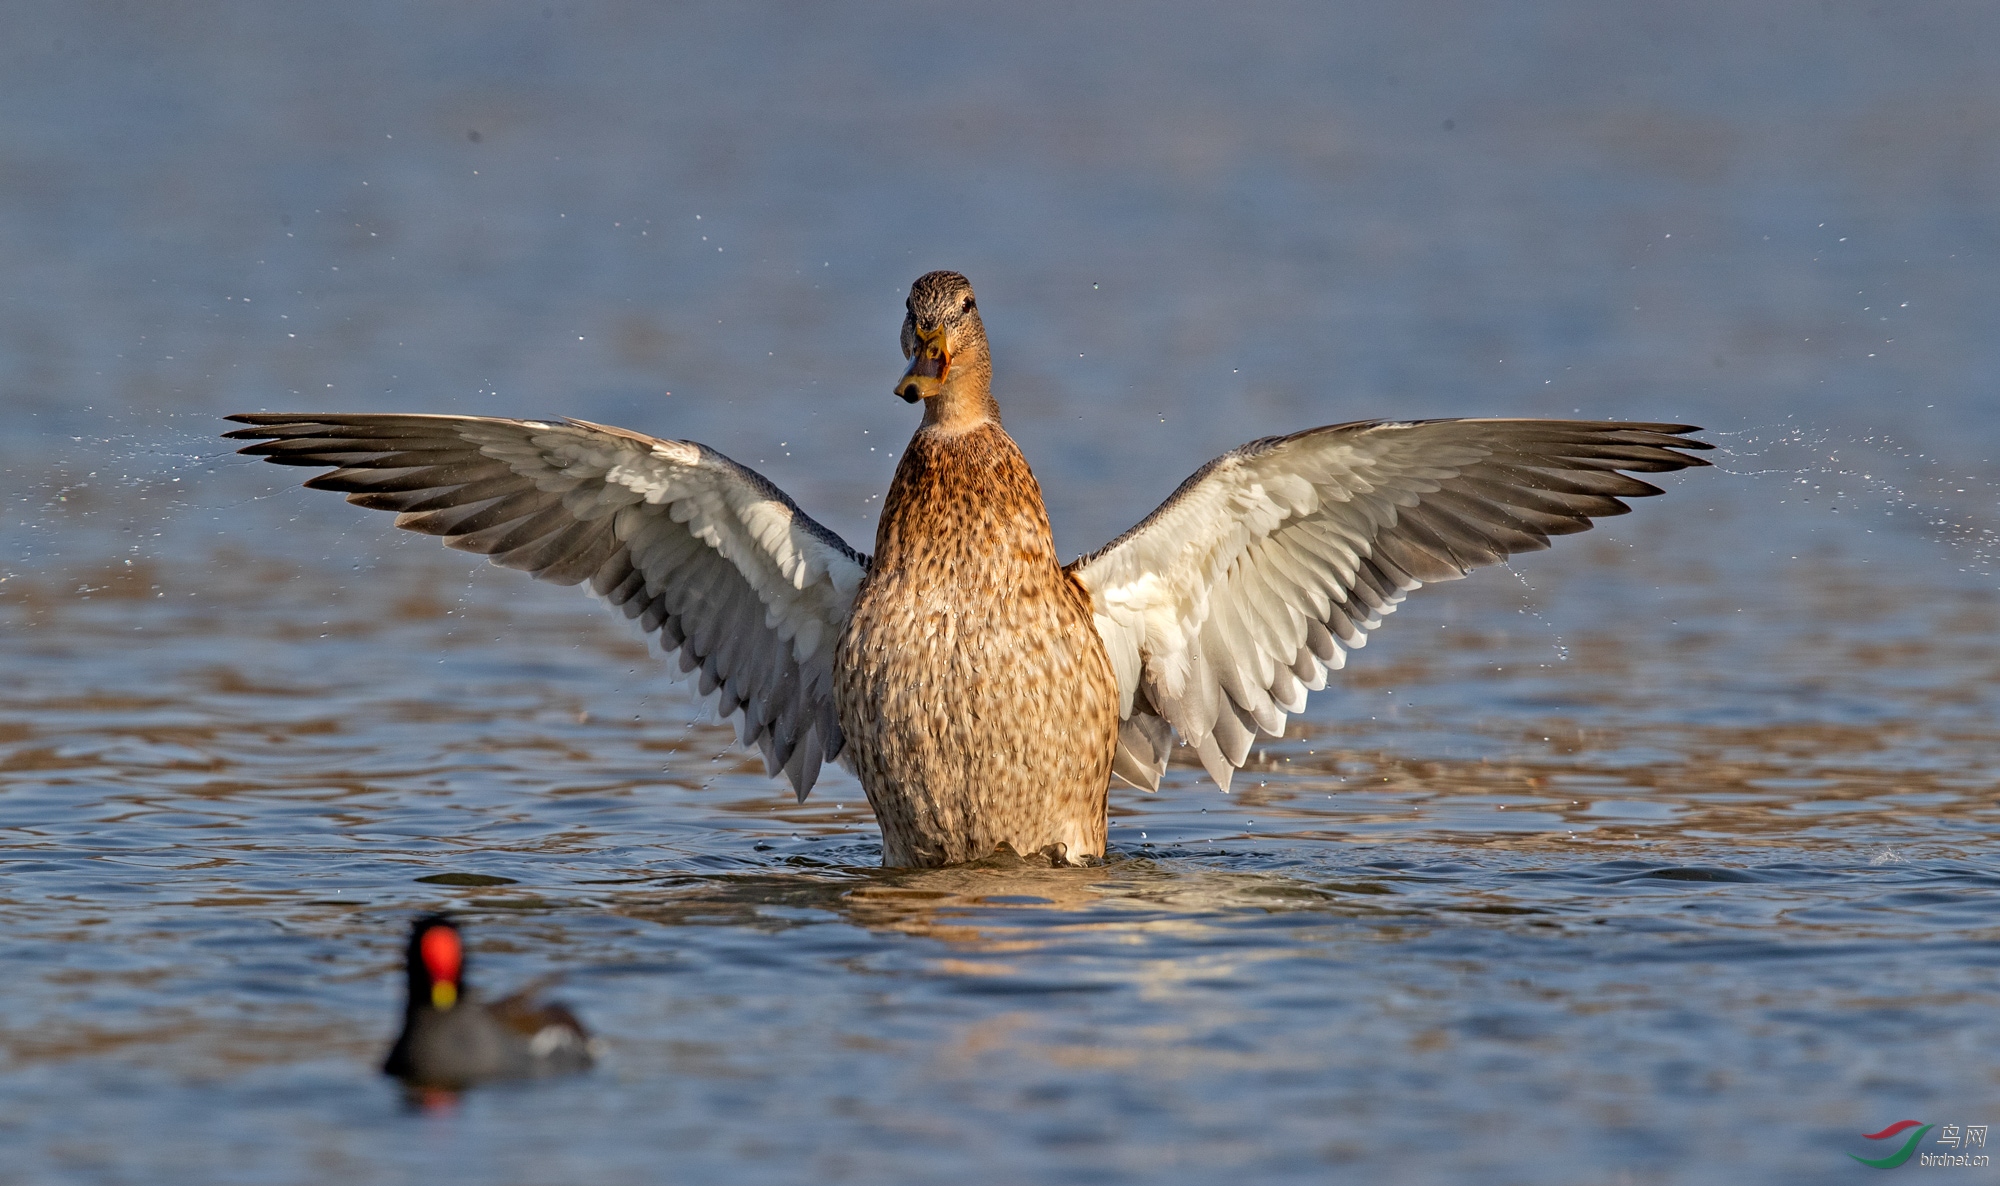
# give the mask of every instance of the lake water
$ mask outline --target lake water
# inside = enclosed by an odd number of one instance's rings
[[[368,4],[9,8],[0,65],[0,401],[0,1182],[1775,1182],[1855,1181],[1897,1141],[1862,1139],[1899,1119],[1966,1127],[2000,1120],[2000,580],[2000,200],[2000,9],[1704,4],[1619,13],[1590,4],[1210,7]],[[962,269],[980,288],[1008,424],[1039,472],[1066,556],[1115,536],[1206,459],[1251,437],[1365,416],[1579,415],[1703,423],[1718,462],[1583,538],[1414,597],[1225,795],[1183,764],[1155,795],[1115,790],[1106,865],[887,871],[857,784],[833,771],[801,807],[634,635],[582,595],[487,567],[226,450],[222,414],[261,409],[565,414],[705,442],[763,471],[862,549],[913,412],[891,396],[904,289],[930,267]],[[414,1108],[374,1069],[396,1025],[406,920],[438,906],[464,913],[478,982],[500,991],[545,975],[607,1043],[595,1073]]]

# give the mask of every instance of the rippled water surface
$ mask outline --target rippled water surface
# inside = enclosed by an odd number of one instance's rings
[[[0,1182],[1813,1182],[1857,1179],[1885,1124],[1999,1121],[2000,598],[1995,587],[2000,168],[1992,9],[1703,4],[1623,16],[1588,4],[1410,7],[965,7],[277,5],[11,9],[0,89],[0,931]],[[220,415],[259,408],[567,414],[705,442],[761,469],[862,549],[913,412],[889,396],[904,286],[930,267],[958,267],[979,284],[1009,426],[1038,469],[1067,555],[1116,535],[1208,457],[1253,436],[1370,415],[1529,414],[1684,420],[1709,426],[1717,468],[1666,477],[1667,495],[1552,551],[1416,596],[1226,795],[1182,764],[1157,794],[1117,791],[1105,865],[888,871],[857,784],[835,771],[799,806],[632,634],[582,596],[486,567],[225,450]],[[500,990],[547,975],[608,1046],[595,1073],[415,1108],[374,1071],[396,1021],[406,919],[435,906],[463,912],[480,983]]]

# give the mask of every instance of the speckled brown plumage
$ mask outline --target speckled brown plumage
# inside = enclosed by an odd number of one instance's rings
[[[903,334],[904,350],[914,361],[898,394],[925,400],[925,418],[900,461],[879,521],[875,556],[853,606],[835,657],[835,701],[852,763],[881,826],[887,865],[935,865],[981,858],[1004,843],[1023,855],[1041,852],[1068,861],[1103,855],[1109,778],[1119,722],[1117,680],[1093,622],[1090,595],[1058,562],[1040,488],[1019,449],[1002,428],[990,390],[990,361],[970,285],[956,273],[923,276],[913,287]]]
[[[1022,855],[1040,852],[1071,861],[1104,853],[1108,786],[1119,718],[1116,679],[1092,621],[1089,595],[1058,563],[1038,485],[1015,444],[997,422],[954,433],[926,425],[909,444],[884,505],[873,566],[856,599],[836,657],[836,703],[852,762],[882,829],[885,865],[951,864],[988,855],[1004,842]]]

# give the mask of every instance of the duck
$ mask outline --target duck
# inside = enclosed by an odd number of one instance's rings
[[[480,1000],[466,985],[466,948],[459,927],[449,915],[433,913],[413,920],[405,954],[407,989],[403,1025],[383,1064],[383,1071],[414,1089],[456,1091],[483,1081],[539,1077],[584,1071],[592,1066],[597,1043],[567,1006],[535,1000],[532,988],[491,1002]]]
[[[872,554],[853,549],[763,476],[707,446],[579,420],[412,414],[251,413],[232,416],[244,455],[327,471],[303,483],[396,515],[395,524],[557,584],[582,585],[655,638],[803,802],[829,761],[845,765],[859,781],[879,825],[884,866],[938,868],[1002,851],[1080,865],[1104,858],[1111,782],[1156,790],[1178,742],[1225,791],[1258,738],[1274,738],[1412,591],[1536,549],[1663,490],[1637,476],[1706,465],[1695,425],[1558,419],[1372,419],[1253,439],[1203,465],[1138,524],[1093,553],[1061,562],[1036,476],[1001,421],[986,333],[971,282],[955,271],[931,271],[911,285],[900,337],[907,366],[892,391],[923,411],[882,503]]]

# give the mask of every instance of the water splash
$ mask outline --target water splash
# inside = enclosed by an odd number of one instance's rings
[[[1503,565],[1521,585],[1526,594],[1517,612],[1532,619],[1551,639],[1551,646],[1558,662],[1568,662],[1571,656],[1569,646],[1565,643],[1561,632],[1553,628],[1541,612],[1536,596],[1539,592],[1523,573],[1511,564]],[[1542,663],[1538,667],[1547,668],[1550,664]]]
[[[1783,485],[1775,505],[1818,508],[1854,519],[1893,520],[1896,527],[1920,533],[1944,545],[1960,571],[1993,580],[2000,553],[2000,486],[1990,474],[1966,473],[1963,465],[1948,463],[1885,432],[1846,436],[1832,429],[1802,424],[1790,417],[1775,424],[1709,434],[1719,447],[1713,462],[1724,474]]]

